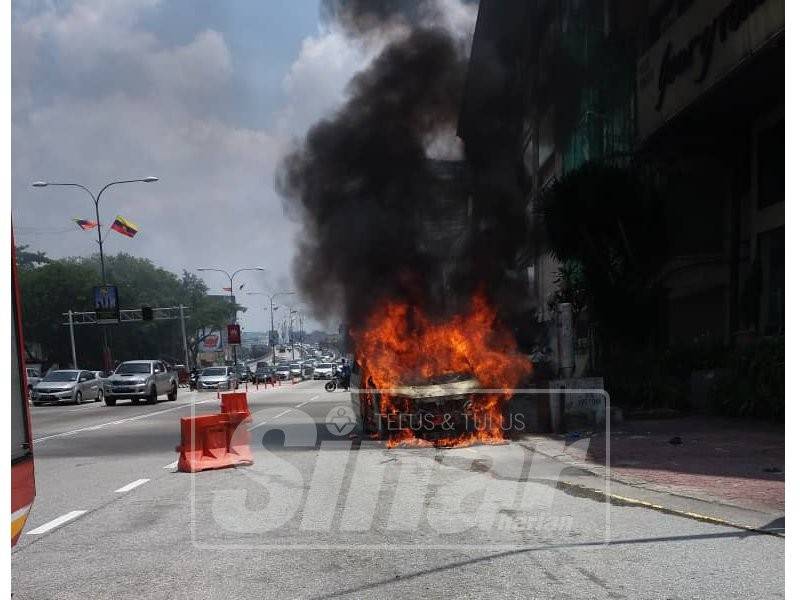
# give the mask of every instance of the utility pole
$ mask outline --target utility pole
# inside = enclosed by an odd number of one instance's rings
[[[181,325],[183,343],[185,359],[185,366],[188,371],[189,368],[189,355],[187,339],[185,320],[184,307],[181,303],[179,306]]]
[[[69,310],[68,313],[69,331],[71,344],[72,358],[73,370],[78,368],[76,356],[76,350],[74,332],[74,327],[73,314],[72,310]]]

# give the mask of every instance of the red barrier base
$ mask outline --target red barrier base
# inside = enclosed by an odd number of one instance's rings
[[[250,434],[245,427],[238,426],[249,419],[249,415],[243,413],[235,412],[230,414],[208,415],[181,418],[181,443],[176,449],[179,453],[177,469],[181,472],[193,472],[253,464],[253,457],[249,446]]]

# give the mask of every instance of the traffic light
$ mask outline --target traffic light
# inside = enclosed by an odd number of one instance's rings
[[[152,307],[148,306],[141,306],[142,321],[153,321],[153,311]]]

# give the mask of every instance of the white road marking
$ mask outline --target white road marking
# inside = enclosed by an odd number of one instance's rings
[[[292,410],[294,410],[290,408],[283,411],[279,413],[273,417],[270,418],[272,419],[276,419],[281,417],[288,413]],[[258,428],[271,422],[272,421],[264,421],[249,428],[248,431],[251,431]]]
[[[34,444],[45,440],[73,435],[83,432],[96,430],[111,426],[133,421],[144,419],[152,416],[190,407],[194,404],[201,404],[217,400],[215,399],[210,399],[196,402],[192,404],[184,404],[159,411],[151,412],[127,418],[86,427],[41,437],[33,440]]]
[[[319,395],[316,395],[305,401],[295,406],[297,408],[301,407],[309,403],[314,401],[319,398]]]
[[[164,465],[163,469],[172,469],[177,468],[178,461],[177,460],[165,466]]]
[[[139,479],[132,482],[114,491],[117,493],[122,493],[130,491],[135,488],[140,486],[150,481],[150,479],[145,478]]]
[[[65,514],[55,519],[36,528],[25,532],[29,535],[36,535],[45,533],[59,526],[77,518],[86,513],[86,510],[76,510]]]

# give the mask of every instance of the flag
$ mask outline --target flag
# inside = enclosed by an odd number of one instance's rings
[[[98,226],[97,222],[85,219],[79,219],[77,218],[72,220],[83,230],[89,230],[93,229]]]
[[[138,226],[135,224],[118,215],[112,224],[111,229],[121,234],[131,238],[135,236],[138,231]]]
[[[232,291],[232,288],[230,287],[222,287],[223,291],[230,292]]]

